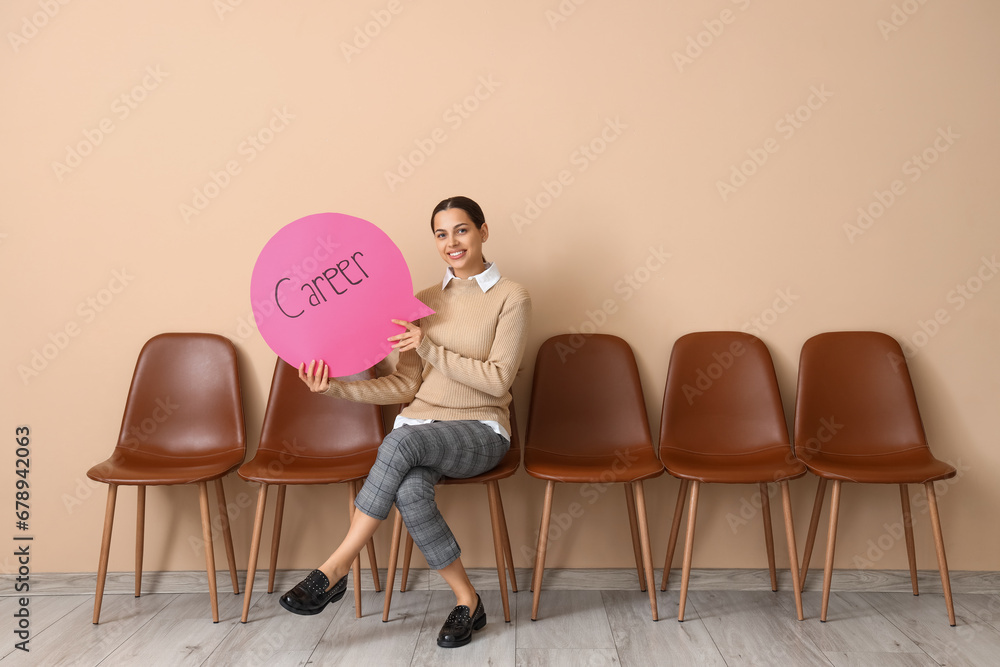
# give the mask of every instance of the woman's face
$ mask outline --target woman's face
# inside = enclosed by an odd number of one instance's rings
[[[434,233],[438,249],[443,259],[453,270],[457,277],[465,279],[483,272],[483,260],[482,245],[488,236],[488,229],[485,223],[478,229],[463,209],[452,208],[437,212],[434,217]]]

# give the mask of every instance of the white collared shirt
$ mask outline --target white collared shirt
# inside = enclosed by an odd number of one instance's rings
[[[485,264],[485,269],[480,273],[469,278],[469,280],[476,280],[483,292],[485,293],[500,280],[501,276],[499,270],[493,262]],[[446,269],[445,276],[442,283],[442,290],[446,288],[449,282],[454,279],[459,279],[454,273],[452,267],[448,266]]]
[[[494,262],[485,265],[484,271],[468,279],[476,280],[480,288],[485,293],[499,281],[501,277],[499,270]],[[408,425],[417,425],[431,423],[438,420],[428,419],[413,419],[397,415],[394,422],[393,429]],[[481,420],[481,422],[509,441],[511,436],[497,421]],[[460,280],[454,273],[453,268],[448,266],[442,284],[442,290],[446,288],[451,279]]]

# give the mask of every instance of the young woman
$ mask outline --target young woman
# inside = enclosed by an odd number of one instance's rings
[[[472,632],[487,625],[483,606],[461,563],[459,546],[435,504],[435,485],[443,475],[460,478],[476,476],[496,466],[510,448],[509,391],[523,354],[530,314],[530,297],[523,287],[501,276],[496,264],[485,262],[482,249],[490,234],[479,204],[465,197],[453,197],[440,202],[432,212],[431,226],[441,258],[448,264],[443,282],[424,289],[415,296],[436,312],[416,323],[392,320],[406,331],[389,339],[400,353],[394,374],[370,380],[347,383],[331,377],[324,361],[300,365],[299,374],[311,391],[355,401],[383,404],[408,403],[379,448],[377,459],[354,503],[357,508],[345,539],[325,562],[279,600],[282,607],[296,614],[315,614],[344,596],[350,565],[395,503],[411,536],[432,568],[438,571],[456,595],[456,605],[441,629],[437,645],[450,648],[470,643]]]

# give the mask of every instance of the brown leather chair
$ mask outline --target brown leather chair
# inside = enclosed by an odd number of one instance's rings
[[[832,572],[842,482],[899,484],[905,536],[913,594],[918,593],[911,515],[907,484],[923,484],[927,494],[939,568],[950,624],[955,625],[954,607],[933,482],[953,477],[957,469],[933,457],[927,443],[905,359],[898,343],[888,335],[875,332],[832,332],[813,336],[803,346],[800,358],[794,424],[796,456],[820,478],[800,572],[804,584],[828,479],[833,481],[822,603],[821,622],[826,620]]]
[[[98,624],[105,584],[118,485],[137,486],[137,508],[135,596],[140,596],[146,486],[196,484],[199,488],[203,536],[213,621],[219,621],[213,546],[209,509],[207,482],[214,480],[234,593],[239,593],[232,540],[221,478],[238,467],[245,456],[246,436],[235,348],[229,340],[219,335],[196,333],[166,333],[151,338],[140,351],[128,395],[118,442],[111,457],[88,471],[88,478],[109,484],[108,498],[97,581],[93,623]]]
[[[662,410],[659,453],[667,472],[681,479],[660,590],[665,590],[678,534],[685,497],[690,487],[687,533],[684,554],[678,620],[683,621],[692,556],[699,490],[702,483],[758,484],[772,590],[777,590],[768,483],[778,482],[782,493],[786,533],[798,620],[803,620],[797,557],[788,481],[806,474],[806,467],[793,456],[772,360],[764,343],[757,337],[742,332],[700,332],[684,335],[675,342],[670,359]]]
[[[247,622],[264,518],[268,489],[272,485],[278,486],[268,581],[268,594],[273,592],[286,489],[288,485],[312,485],[347,482],[349,491],[349,515],[353,518],[355,497],[362,479],[368,475],[384,436],[380,406],[338,399],[311,392],[298,376],[298,369],[277,358],[257,452],[252,459],[239,468],[238,475],[246,481],[260,483],[248,568],[242,622]],[[356,614],[361,617],[360,561],[358,557],[353,566]],[[373,540],[369,540],[368,548],[371,569],[376,591],[380,590]],[[375,378],[374,369],[344,379],[357,380]]]
[[[619,337],[601,334],[563,335],[551,337],[541,345],[536,359],[526,439],[524,467],[529,475],[547,482],[532,583],[533,592],[532,621],[537,617],[555,482],[600,484],[624,483],[634,551],[641,590],[648,589],[653,621],[658,618],[642,480],[662,475],[663,467],[654,452],[636,360],[628,343]]]
[[[507,453],[498,465],[488,472],[469,478],[457,478],[443,477],[438,484],[451,485],[485,484],[489,503],[497,569],[505,620],[510,623],[509,602],[504,564],[509,572],[512,590],[517,593],[517,585],[504,510],[498,481],[513,475],[519,467],[521,458],[520,443],[513,400],[510,404],[511,445]],[[402,515],[396,510],[387,577],[386,592],[383,616],[383,622],[388,620],[400,538],[403,527]],[[412,537],[407,531],[400,591],[405,593],[413,545]]]

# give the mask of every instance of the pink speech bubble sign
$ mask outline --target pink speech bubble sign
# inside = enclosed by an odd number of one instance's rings
[[[314,359],[326,361],[333,377],[352,375],[373,366],[392,352],[392,343],[386,339],[404,331],[403,327],[392,323],[392,319],[413,321],[435,312],[414,297],[410,273],[400,250],[384,232],[372,223],[356,217],[337,213],[318,213],[301,218],[283,227],[264,246],[254,266],[251,281],[251,298],[258,328],[267,345],[282,359],[294,367]]]

